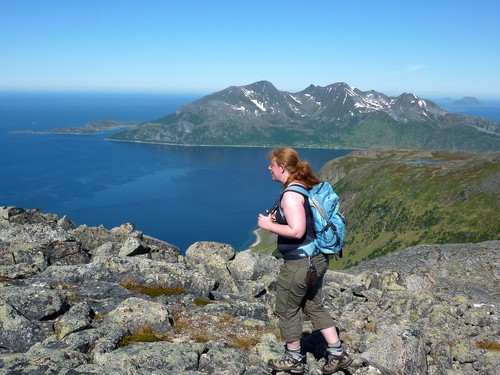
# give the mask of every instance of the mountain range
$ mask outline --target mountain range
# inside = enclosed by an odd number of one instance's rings
[[[311,85],[304,90],[296,93],[281,91],[268,81],[260,81],[246,86],[232,86],[180,107],[176,112],[112,135],[109,140],[190,145],[222,145],[271,146],[286,145],[302,147],[367,148],[377,146],[415,147],[477,151],[491,151],[500,149],[500,122],[448,112],[429,100],[423,99],[411,93],[404,93],[397,97],[391,97],[376,91],[362,91],[341,82],[322,87]]]

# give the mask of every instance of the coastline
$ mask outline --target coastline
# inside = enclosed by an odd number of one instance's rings
[[[254,242],[246,249],[249,250],[254,247],[258,245],[259,245],[262,240],[261,235],[260,237],[259,231],[260,230],[256,229],[251,232],[254,234],[255,238]]]
[[[119,139],[109,138],[105,138],[104,141],[117,142],[132,143],[143,144],[162,145],[169,146],[192,147],[221,147],[244,148],[273,148],[283,146],[281,145],[274,145],[270,144],[266,145],[256,145],[234,144],[201,144],[179,143],[160,142],[135,140]],[[344,150],[352,151],[357,150],[366,150],[366,148],[342,148],[335,146],[300,146],[292,145],[291,147],[298,149],[329,150],[337,150],[335,151]]]

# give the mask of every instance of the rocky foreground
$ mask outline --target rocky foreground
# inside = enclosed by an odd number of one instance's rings
[[[183,257],[176,247],[145,235],[129,224],[108,230],[102,227],[77,226],[66,217],[13,207],[0,207],[0,374],[267,374],[266,362],[283,351],[273,311],[275,284],[280,262],[272,257],[248,252],[237,253],[229,245],[207,242],[194,243]],[[498,374],[500,367],[499,317],[500,241],[491,241],[477,244],[421,245],[367,262],[343,272],[327,272],[324,289],[325,305],[337,321],[341,336],[354,359],[350,374]],[[303,348],[308,351],[309,374],[321,374],[323,344],[321,337],[305,322]]]

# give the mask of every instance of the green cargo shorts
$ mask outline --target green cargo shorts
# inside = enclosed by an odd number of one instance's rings
[[[279,319],[280,332],[283,339],[287,342],[291,342],[302,339],[302,310],[311,322],[315,330],[320,330],[326,328],[333,327],[335,324],[331,316],[323,308],[321,292],[324,275],[328,268],[328,257],[322,254],[319,254],[311,259],[317,270],[317,278],[311,287],[307,287],[306,276],[309,266],[309,262],[308,258],[295,260],[285,260],[280,269],[277,281],[277,287],[275,308],[275,312]]]

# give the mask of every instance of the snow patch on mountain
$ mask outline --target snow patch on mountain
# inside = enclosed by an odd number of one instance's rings
[[[252,103],[253,103],[262,111],[266,112],[266,109],[264,103],[262,103],[258,101],[255,99],[251,99]]]
[[[260,100],[255,99],[256,95],[255,91],[243,87],[241,88],[244,94],[254,105],[258,107],[261,111],[266,112],[266,110],[265,103],[258,101]]]

